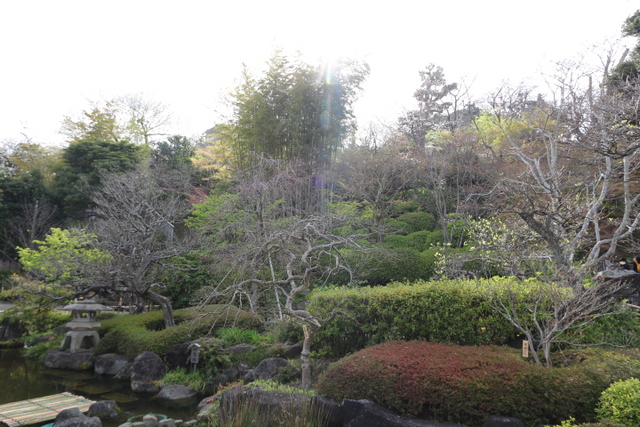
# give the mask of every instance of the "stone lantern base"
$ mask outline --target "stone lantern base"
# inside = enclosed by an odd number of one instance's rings
[[[96,331],[88,330],[73,330],[68,332],[59,349],[61,351],[68,349],[70,353],[75,353],[84,349],[85,350],[91,349],[96,347],[100,339],[98,334]]]

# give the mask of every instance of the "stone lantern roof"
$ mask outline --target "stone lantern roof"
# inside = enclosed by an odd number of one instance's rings
[[[113,311],[113,309],[109,307],[97,302],[93,300],[81,300],[65,306],[63,309],[66,310],[88,312],[93,311],[97,312],[108,311]]]
[[[92,300],[82,300],[63,307],[63,310],[70,310],[72,313],[72,321],[65,324],[73,330],[90,330],[94,328],[100,327],[101,323],[96,320],[97,313],[104,311],[113,311],[113,309]]]

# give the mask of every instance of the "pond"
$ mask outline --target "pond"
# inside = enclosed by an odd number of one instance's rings
[[[197,408],[197,403],[191,406],[178,409],[168,407],[155,400],[153,395],[142,395],[132,392],[128,380],[119,380],[109,377],[96,375],[91,371],[72,371],[47,369],[40,363],[24,358],[20,349],[0,349],[0,404],[44,396],[64,392],[68,392],[86,397],[92,400],[115,400],[124,414],[116,420],[103,422],[103,427],[115,427],[125,422],[127,418],[148,413],[158,413],[167,415],[171,418],[186,420],[194,419]]]

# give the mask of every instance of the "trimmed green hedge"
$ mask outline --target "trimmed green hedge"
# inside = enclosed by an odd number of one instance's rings
[[[637,350],[621,352],[581,351],[573,358],[581,363],[566,367],[548,368],[525,361],[514,348],[491,346],[461,346],[413,341],[393,341],[362,350],[331,365],[315,387],[318,393],[338,401],[345,399],[368,399],[402,414],[425,419],[479,426],[491,416],[496,414],[520,418],[526,425],[555,424],[573,417],[579,422],[595,421],[595,410],[601,392],[616,380],[640,375],[640,354]]]
[[[325,357],[340,357],[369,346],[393,340],[422,340],[465,345],[494,344],[504,344],[518,336],[519,332],[488,304],[477,281],[450,281],[432,282],[418,281],[414,284],[394,283],[384,287],[340,288],[318,291],[311,294],[308,309],[319,318],[329,318],[314,336],[313,349],[316,354]],[[482,281],[480,286],[500,286],[503,281]]]
[[[102,326],[98,331],[101,338],[96,350],[96,354],[114,353],[124,354],[131,360],[145,351],[151,351],[160,355],[175,345],[208,335],[218,328],[234,326],[247,329],[258,329],[262,328],[262,322],[254,315],[236,308],[223,305],[211,305],[203,308],[193,307],[174,311],[176,326],[171,328],[164,328],[164,319],[162,311],[157,310],[140,314],[131,314],[113,315],[106,318],[101,318]]]
[[[487,295],[504,295],[506,291],[517,295],[520,315],[523,319],[530,315],[525,307],[527,301],[539,296],[546,288],[555,285],[538,282],[534,280],[519,281],[508,278],[494,278],[475,281],[458,281],[450,280],[427,282],[419,280],[414,283],[392,283],[383,287],[337,288],[316,291],[311,294],[308,309],[319,318],[328,319],[314,336],[313,351],[321,357],[341,357],[366,347],[394,340],[421,340],[466,345],[503,345],[521,336],[519,331],[500,314],[492,308],[487,300]],[[566,334],[565,338],[577,344],[608,344],[616,346],[640,346],[640,320],[635,312],[627,312],[601,318],[585,328]]]

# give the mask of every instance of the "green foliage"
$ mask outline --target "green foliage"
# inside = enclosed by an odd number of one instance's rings
[[[12,289],[2,292],[2,298],[12,300],[14,306],[4,312],[0,319],[9,318],[14,321],[21,321],[26,328],[27,334],[32,335],[48,332],[61,325],[71,320],[71,314],[67,311],[61,311],[55,309],[49,305],[50,299],[41,296],[38,294],[46,289],[46,285],[16,275],[11,277]],[[62,290],[56,293],[60,296],[66,295]]]
[[[51,339],[27,347],[24,352],[25,357],[36,360],[40,362],[44,363],[45,358],[47,351],[51,350],[55,350],[59,349],[65,336],[61,335],[56,337],[51,336]],[[28,345],[29,340],[25,340],[25,344]],[[43,334],[39,334],[40,337],[44,336]]]
[[[231,328],[221,328],[216,331],[216,334],[224,347],[230,347],[238,344],[261,345],[268,342],[269,338],[252,329],[243,329],[235,327]]]
[[[475,426],[481,425],[489,416],[498,414],[520,418],[528,425],[558,423],[570,416],[582,422],[593,421],[599,395],[612,381],[640,374],[640,356],[638,352],[617,354],[612,360],[596,356],[591,362],[591,352],[583,352],[580,364],[550,369],[529,363],[520,357],[519,351],[505,347],[485,346],[465,347],[415,341],[393,341],[362,350],[331,365],[316,387],[318,393],[338,401],[345,399],[368,399],[405,415]],[[617,363],[624,360],[625,368],[619,370]]]
[[[339,357],[368,346],[396,339],[410,340],[416,339],[468,345],[489,344],[504,344],[518,335],[518,331],[498,313],[489,306],[483,293],[482,287],[501,287],[501,281],[488,281],[478,282],[449,280],[436,282],[392,283],[387,286],[355,289],[339,288],[314,292],[310,297],[309,310],[319,318],[330,318],[314,335],[314,351],[321,356]]]
[[[432,213],[420,211],[413,212],[408,212],[403,214],[398,217],[398,220],[403,222],[409,225],[411,232],[426,231],[434,231],[437,224],[436,218]]]
[[[20,167],[13,165],[18,170],[12,174],[3,174],[0,169],[0,252],[4,257],[13,259],[17,258],[16,246],[31,244],[30,240],[36,238],[42,238],[48,229],[59,219],[56,214],[56,207],[44,176],[39,169],[22,172]],[[33,167],[34,165],[24,165]]]
[[[554,286],[533,280],[523,281],[506,278],[494,278],[480,281],[465,281],[445,280],[428,282],[418,281],[411,283],[391,283],[385,287],[335,288],[314,291],[309,298],[309,309],[315,316],[328,319],[314,336],[314,352],[320,356],[340,357],[369,346],[397,339],[410,340],[414,339],[466,345],[493,344],[502,345],[519,336],[520,332],[490,305],[487,294],[499,300],[508,298],[514,301],[523,322],[530,316],[525,308],[542,294],[547,295],[549,304],[553,303],[555,294],[543,290]],[[566,335],[563,339],[578,345],[603,344],[618,346],[636,345],[640,331],[640,320],[635,313],[628,311],[620,314],[597,319],[593,324]],[[571,291],[564,288],[559,290],[568,295]],[[546,303],[538,300],[539,306]]]
[[[232,147],[234,167],[247,168],[254,159],[251,153],[264,153],[272,159],[296,160],[304,164],[304,170],[320,170],[329,165],[345,137],[352,128],[352,104],[361,85],[368,73],[368,66],[346,61],[338,61],[331,67],[313,67],[298,60],[293,61],[277,51],[269,61],[267,70],[256,79],[244,70],[243,80],[231,96],[234,107],[234,115],[228,131],[217,135],[224,145]]]
[[[162,380],[162,387],[173,385],[184,385],[204,393],[207,389],[207,381],[210,376],[205,372],[201,370],[195,371],[197,372],[187,371],[185,368],[179,367],[168,372]]]
[[[0,270],[0,287],[2,290],[0,293],[0,300],[4,300],[5,298],[3,295],[4,291],[12,289],[16,284],[12,277],[15,275],[17,276],[16,273],[10,270]]]
[[[222,341],[217,339],[202,338],[195,341],[200,346],[198,368],[209,378],[220,373],[222,369],[231,366],[231,360],[225,346]]]
[[[144,148],[124,141],[116,142],[110,142],[98,139],[84,139],[69,145],[64,151],[63,156],[64,165],[62,169],[56,176],[52,190],[59,202],[63,207],[64,213],[70,218],[83,219],[86,214],[85,210],[91,206],[90,193],[100,187],[102,173],[117,173],[132,170],[142,159],[146,154]]]
[[[620,308],[624,312],[611,316],[598,317],[592,324],[585,328],[567,333],[565,338],[575,345],[601,343],[605,345],[619,346],[640,348],[640,316],[625,304],[621,304]]]
[[[172,264],[181,266],[181,269],[167,269],[159,276],[159,280],[165,284],[162,295],[170,299],[173,309],[187,308],[193,304],[198,290],[207,285],[213,282],[217,282],[217,278],[203,264],[206,260],[199,254],[192,252],[182,256],[173,258],[167,261]]]
[[[405,236],[395,234],[384,236],[384,244],[393,248],[409,248],[419,252],[421,252],[428,248],[427,242],[433,233],[426,230],[414,232]]]
[[[372,259],[365,254],[356,252],[348,255],[348,260],[350,265],[357,265],[359,270],[362,272],[358,278],[364,283],[370,285],[384,285],[394,281],[428,279],[433,276],[436,270],[436,266],[437,260],[435,256],[436,252],[434,249],[429,249],[422,252],[406,247],[399,247],[381,251],[377,257]],[[394,236],[398,238],[406,238],[409,236]]]
[[[616,382],[603,391],[599,401],[598,407],[596,410],[600,419],[621,423],[630,426],[635,426],[640,425],[640,379],[636,378],[632,378]]]
[[[79,285],[77,272],[81,265],[93,265],[107,262],[111,257],[106,253],[93,247],[96,242],[96,236],[79,229],[65,230],[53,227],[43,241],[33,241],[38,245],[37,249],[18,248],[21,263],[24,269],[48,282],[55,283],[73,282]]]
[[[117,110],[116,105],[110,101],[101,106],[94,106],[89,110],[83,110],[79,119],[75,119],[68,116],[64,118],[62,126],[62,133],[66,135],[71,143],[77,143],[87,139],[112,142],[118,142],[121,138],[122,130],[117,121]]]
[[[159,354],[163,354],[174,345],[196,339],[209,334],[221,327],[236,325],[241,328],[261,328],[261,322],[256,316],[233,307],[215,306],[195,307],[174,311],[176,327],[164,328],[164,319],[161,311],[155,311],[133,315],[119,315],[103,321],[99,331],[101,339],[96,350],[97,355],[114,352],[124,354],[131,359],[145,351],[151,351]]]
[[[286,320],[282,321],[276,321],[267,327],[273,335],[275,342],[293,344],[302,342],[304,338],[304,333],[300,324],[291,320]]]
[[[575,418],[572,417],[567,420],[562,421],[557,427],[629,427],[623,424],[614,423],[606,421],[604,422],[597,423],[575,424]]]
[[[156,142],[150,156],[154,162],[172,169],[189,168],[193,167],[191,160],[195,153],[195,144],[186,137],[178,135],[173,135],[162,141]]]
[[[311,397],[315,396],[316,394],[314,390],[307,389],[303,389],[289,385],[284,384],[271,380],[264,380],[258,379],[245,386],[247,388],[258,388],[262,389],[266,391],[274,391],[286,393],[291,394],[296,394]]]

